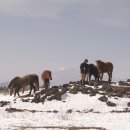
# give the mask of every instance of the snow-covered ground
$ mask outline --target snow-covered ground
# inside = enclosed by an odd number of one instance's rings
[[[122,111],[127,108],[130,109],[130,108],[127,107],[127,103],[130,102],[130,98],[112,98],[114,97],[109,98],[109,101],[116,103],[117,107],[111,107],[107,106],[105,102],[102,102],[97,99],[102,96],[97,94],[98,95],[91,97],[87,94],[83,94],[79,93],[74,95],[75,94],[65,93],[62,97],[62,101],[55,101],[57,100],[49,101],[45,101],[43,104],[41,103],[22,102],[20,98],[16,98],[16,99],[12,96],[1,94],[0,95],[0,101],[10,101],[11,103],[2,107],[0,107],[0,130],[29,130],[33,129],[44,130],[46,126],[63,127],[73,127],[71,126],[80,127],[101,127],[106,129],[107,130],[130,130],[130,113],[111,113],[112,110],[118,111]],[[25,110],[24,112],[14,112],[10,113],[4,110],[7,108],[15,108]],[[29,111],[31,110],[35,110],[35,112]]]

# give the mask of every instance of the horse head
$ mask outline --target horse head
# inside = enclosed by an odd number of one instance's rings
[[[11,80],[8,86],[8,88],[10,96],[12,96],[14,88],[15,88],[16,83],[19,78],[20,77],[15,77],[15,78]]]
[[[52,80],[52,78],[51,71],[47,70],[43,71],[43,72],[41,77],[44,83],[45,88],[48,89],[50,86],[50,82],[48,81]]]

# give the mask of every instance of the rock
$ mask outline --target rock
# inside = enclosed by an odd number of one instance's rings
[[[112,107],[116,106],[116,104],[109,101],[106,103],[107,105]]]
[[[108,85],[106,89],[107,92],[112,92],[113,89],[111,85]]]
[[[72,109],[68,109],[70,110],[67,110],[67,113],[72,113]]]
[[[58,111],[56,110],[54,110],[53,113],[58,113]]]
[[[2,107],[9,104],[11,102],[7,101],[0,101],[0,107]]]
[[[101,84],[97,81],[94,82],[94,87],[96,88]]]
[[[130,79],[127,79],[127,82],[130,82]]]
[[[29,97],[28,99],[25,99],[21,98],[21,101],[24,102],[29,102],[30,101]]]
[[[60,92],[61,96],[62,95],[66,93],[68,89],[67,88],[63,88]]]
[[[25,110],[13,108],[7,108],[4,110],[11,113],[14,112],[23,112]]]
[[[95,90],[91,90],[93,91],[90,91],[90,95],[88,96],[95,96],[96,95],[96,91]]]
[[[51,96],[52,97],[47,98],[47,100],[51,101],[55,99],[56,100],[61,100],[61,95],[59,91],[58,93]]]
[[[97,99],[103,102],[107,102],[108,100],[108,98],[104,95],[105,96],[101,96],[101,97]]]
[[[124,89],[122,89],[118,91],[117,96],[119,97],[123,97],[124,94],[126,94],[126,90]]]
[[[94,86],[94,82],[92,81],[90,81],[89,84],[90,86]]]
[[[130,102],[128,102],[127,106],[130,107]]]
[[[50,96],[57,93],[59,90],[58,91],[58,86],[52,86],[52,88],[50,88],[47,90],[46,91],[46,96]]]
[[[110,91],[111,89],[111,87],[109,83],[103,83],[102,86],[103,87],[99,90],[103,91],[107,91],[105,90]]]
[[[81,89],[81,93],[84,94],[88,94],[88,89],[84,87]]]
[[[119,81],[119,85],[122,85],[126,86],[127,84],[127,82],[123,81]]]
[[[72,89],[71,88],[69,92],[73,94],[77,94],[77,93],[79,90],[80,86],[79,85],[75,85]]]

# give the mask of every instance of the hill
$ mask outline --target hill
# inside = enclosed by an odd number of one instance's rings
[[[15,98],[12,96],[0,94],[1,99],[0,104],[0,115],[1,119],[0,126],[0,130],[4,130],[9,128],[11,130],[15,129],[22,130],[20,129],[28,130],[35,129],[39,130],[44,129],[50,130],[53,129],[64,130],[69,129],[67,130],[75,129],[80,130],[81,128],[87,130],[129,130],[130,110],[129,87],[123,87],[124,89],[115,83],[110,85],[106,83],[100,84],[95,88],[94,86],[85,85],[84,87],[79,85],[78,82],[70,82],[72,83],[61,86],[55,86],[47,91],[41,90],[34,95],[29,95],[27,90],[25,94],[19,93],[22,95]],[[62,93],[61,97],[60,99],[54,96],[55,94]],[[39,102],[35,103],[34,99],[37,98]],[[118,95],[120,91],[122,95]]]

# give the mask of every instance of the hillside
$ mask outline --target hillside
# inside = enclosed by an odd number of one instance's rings
[[[14,98],[13,96],[6,95],[0,94],[1,99],[0,102],[0,114],[1,120],[0,125],[0,129],[4,130],[7,129],[12,129],[10,130],[16,129],[20,130],[22,129],[27,130],[36,129],[40,130],[41,129],[47,129],[51,130],[53,128],[62,130],[65,129],[71,130],[72,129],[83,129],[88,130],[86,129],[95,130],[129,130],[130,114],[130,105],[129,86],[123,88],[116,84],[112,84],[110,85],[106,83],[101,84],[96,87],[87,85],[83,87],[78,84],[78,82],[72,82],[72,83],[57,87],[57,86],[52,87],[49,91],[41,90],[34,95],[28,96],[28,91],[27,91],[19,97]],[[62,93],[60,98],[54,95],[59,93]],[[122,91],[121,95],[118,94]],[[39,94],[39,98],[37,98],[38,96]],[[127,93],[126,91],[127,88]],[[105,94],[105,99],[104,97]]]

